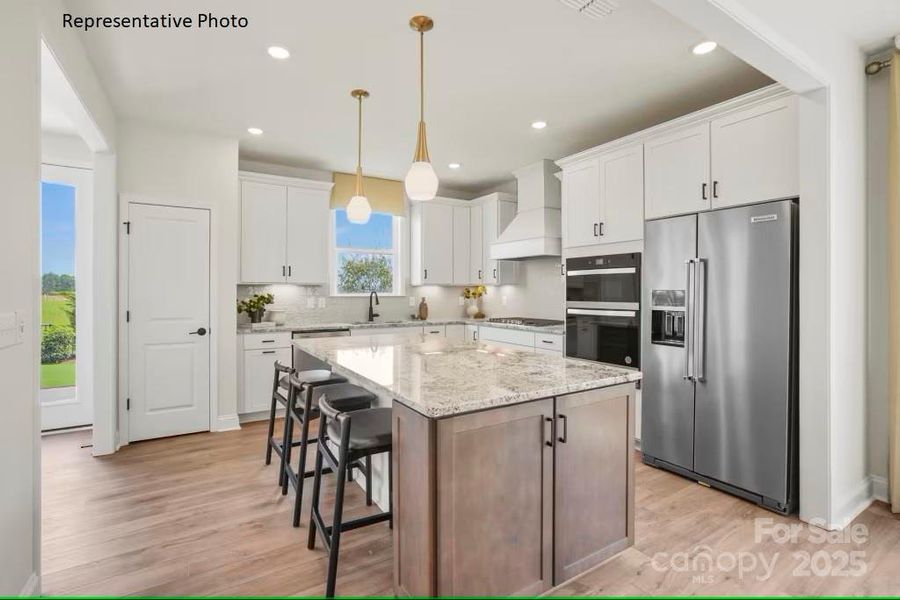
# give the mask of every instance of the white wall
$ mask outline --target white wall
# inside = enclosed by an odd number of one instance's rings
[[[488,316],[517,316],[552,319],[565,319],[565,282],[560,270],[561,259],[557,256],[525,260],[520,262],[520,278],[518,284],[488,287],[488,294],[481,299],[484,310]]]
[[[124,120],[119,124],[117,140],[118,182],[120,194],[140,196],[143,201],[210,208],[213,240],[212,296],[217,317],[211,328],[216,341],[218,406],[219,423],[211,423],[212,430],[237,426],[236,407],[236,304],[239,240],[238,139],[180,131],[153,124]]]
[[[889,315],[887,202],[888,196],[889,72],[885,71],[867,78],[867,157],[868,211],[867,222],[868,296],[867,300],[868,320],[867,368],[868,470],[873,479],[875,496],[886,501],[889,457],[889,430],[888,359],[889,345],[887,324]]]
[[[23,343],[0,349],[0,423],[4,424],[0,442],[0,552],[0,595],[14,595],[31,591],[39,571],[39,454],[37,450],[38,329],[39,265],[40,100],[39,85],[39,35],[36,4],[29,0],[10,0],[3,3],[3,14],[0,20],[0,91],[0,173],[3,189],[0,199],[3,217],[0,221],[0,312],[22,311],[25,327]]]
[[[843,527],[870,501],[871,491],[866,469],[865,326],[865,94],[862,52],[843,29],[849,22],[845,11],[823,10],[817,0],[704,0],[653,0],[768,75],[803,94],[800,104],[801,157],[800,311],[800,418],[801,518],[823,520],[828,527]]]
[[[43,163],[52,165],[92,169],[94,156],[90,149],[80,137],[73,135],[68,135],[43,131],[41,135],[41,158]]]

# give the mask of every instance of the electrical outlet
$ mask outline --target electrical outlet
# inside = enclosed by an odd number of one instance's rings
[[[325,308],[326,306],[326,300],[324,296],[320,296],[318,299],[318,308]]]
[[[316,298],[313,296],[308,296],[307,299],[307,308],[312,309],[316,308]]]
[[[410,296],[408,299],[410,308],[411,307],[415,307],[416,305],[416,299],[414,296]]]
[[[458,301],[458,305],[460,306],[464,306],[465,302],[465,300],[463,296],[459,296]]]

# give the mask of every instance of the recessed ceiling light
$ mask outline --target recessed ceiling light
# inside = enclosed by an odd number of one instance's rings
[[[254,127],[250,127],[246,130],[252,135],[258,136],[263,134],[263,130],[259,128]]]
[[[692,49],[693,54],[698,55],[702,55],[707,54],[711,52],[717,48],[717,43],[713,41],[705,41],[699,43],[695,45]]]
[[[286,48],[278,46],[270,46],[267,50],[268,54],[273,58],[277,59],[282,60],[286,59],[290,57],[290,52]]]
[[[543,129],[548,125],[545,121],[536,121],[531,123],[531,127],[538,130]]]
[[[461,163],[457,163],[453,162],[455,163],[449,163],[448,166],[451,169],[458,169],[461,167]]]

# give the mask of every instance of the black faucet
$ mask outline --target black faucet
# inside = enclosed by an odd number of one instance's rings
[[[372,301],[374,295],[375,303],[377,305],[381,304],[380,303],[377,292],[373,290],[370,294],[369,299],[368,322],[373,322],[375,317],[379,317],[380,314],[374,312]]]

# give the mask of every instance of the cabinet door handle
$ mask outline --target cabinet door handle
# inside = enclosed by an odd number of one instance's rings
[[[261,340],[261,343],[273,343],[277,340],[272,339],[270,340]]]
[[[288,276],[291,276],[292,274],[292,266],[290,265],[288,265]]]
[[[475,331],[472,332],[473,340],[473,341],[477,341],[477,332]]]
[[[703,182],[701,188],[701,193],[703,201],[708,199],[707,194],[707,185],[709,185],[705,182]]]
[[[598,237],[598,223],[594,223],[593,226],[593,232],[595,237]]]
[[[262,354],[274,354],[277,352],[274,350],[271,350],[267,351],[262,351]]]
[[[427,279],[427,269],[424,269],[424,279]]]
[[[482,275],[482,271],[480,268],[478,271],[478,278],[480,281],[483,277]]]
[[[286,276],[286,268],[283,264],[282,269],[282,277]]]
[[[599,236],[603,236],[604,235],[603,231],[603,227],[604,223],[602,222],[601,222],[597,225],[599,225]]]
[[[493,270],[493,279],[496,280],[497,278],[497,270],[495,267]]]
[[[713,193],[713,198],[718,198],[718,193],[717,189],[719,181],[713,181],[712,191]]]
[[[553,446],[554,430],[554,419],[550,417],[545,417],[545,445],[551,447]],[[547,426],[549,423],[549,440],[547,437]]]
[[[567,443],[567,417],[563,414],[559,414],[558,417],[562,422],[562,435],[557,438],[560,443]]]

